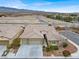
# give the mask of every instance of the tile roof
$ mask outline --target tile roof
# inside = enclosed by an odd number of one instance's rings
[[[21,37],[26,38],[43,38],[43,34],[46,34],[49,41],[50,40],[57,40],[61,38],[56,31],[53,26],[43,25],[28,25],[25,30],[25,31],[21,36]]]
[[[24,38],[44,38],[43,35],[44,34],[46,34],[47,35],[47,39],[50,40],[56,40],[61,39],[60,35],[57,33],[53,26],[43,25],[29,25],[25,26],[25,28],[24,33],[19,37]],[[23,25],[19,25],[9,24],[0,24],[0,36],[5,36],[3,37],[12,38],[19,30],[21,28],[19,27]]]

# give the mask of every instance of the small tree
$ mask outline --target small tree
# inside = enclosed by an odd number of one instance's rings
[[[17,38],[13,40],[12,44],[8,44],[7,47],[7,49],[15,48],[20,46],[20,38]]]
[[[79,23],[79,16],[77,20],[78,20]]]
[[[65,50],[63,52],[63,56],[67,57],[71,55],[71,53],[69,51]]]
[[[63,48],[67,47],[69,45],[65,42],[63,42]]]
[[[61,20],[62,20],[62,16],[58,15],[56,15],[56,19]]]
[[[77,16],[77,14],[70,14],[70,16]]]
[[[52,50],[58,50],[58,46],[54,45],[51,45],[50,48]]]
[[[64,21],[69,22],[70,22],[74,19],[73,18],[69,16],[70,17],[64,17]]]
[[[46,47],[46,51],[48,52],[51,51],[50,47]]]

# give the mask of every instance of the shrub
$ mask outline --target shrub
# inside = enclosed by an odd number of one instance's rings
[[[46,51],[48,52],[51,51],[50,47],[46,47]]]
[[[51,45],[48,47],[46,47],[46,51],[48,52],[54,50],[58,50],[58,46],[56,45]]]
[[[45,45],[44,47],[43,45],[43,52],[46,48]]]
[[[67,57],[71,55],[71,53],[69,51],[65,50],[63,52],[63,56]]]
[[[50,48],[52,50],[58,50],[58,46],[54,45],[51,45]]]
[[[45,46],[42,47],[45,48]]]
[[[63,42],[63,48],[67,47],[69,45],[65,42]]]
[[[17,39],[14,39],[12,43],[14,45],[12,46],[17,46],[17,48],[20,44],[20,38],[15,38]]]
[[[7,49],[11,49],[13,47],[11,45],[7,45]]]
[[[12,43],[7,45],[7,49],[16,48],[14,47],[19,47],[20,45],[20,38],[16,38],[18,39],[14,39]]]

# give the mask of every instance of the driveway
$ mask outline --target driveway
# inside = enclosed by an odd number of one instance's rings
[[[5,45],[0,45],[0,58],[1,58],[4,51],[5,51],[6,47]]]
[[[7,58],[36,58],[44,56],[43,55],[42,49],[42,45],[21,45],[16,55],[11,53],[10,52],[7,56]]]

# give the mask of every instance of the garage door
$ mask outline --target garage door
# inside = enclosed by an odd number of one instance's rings
[[[40,39],[30,39],[29,44],[33,44],[31,45],[36,44],[41,44],[42,40]]]
[[[0,40],[0,45],[8,45],[9,41],[7,40]]]
[[[30,44],[28,45],[33,44],[31,45],[35,44],[34,45],[38,44],[42,44],[42,39],[22,39],[21,45],[22,44]]]

